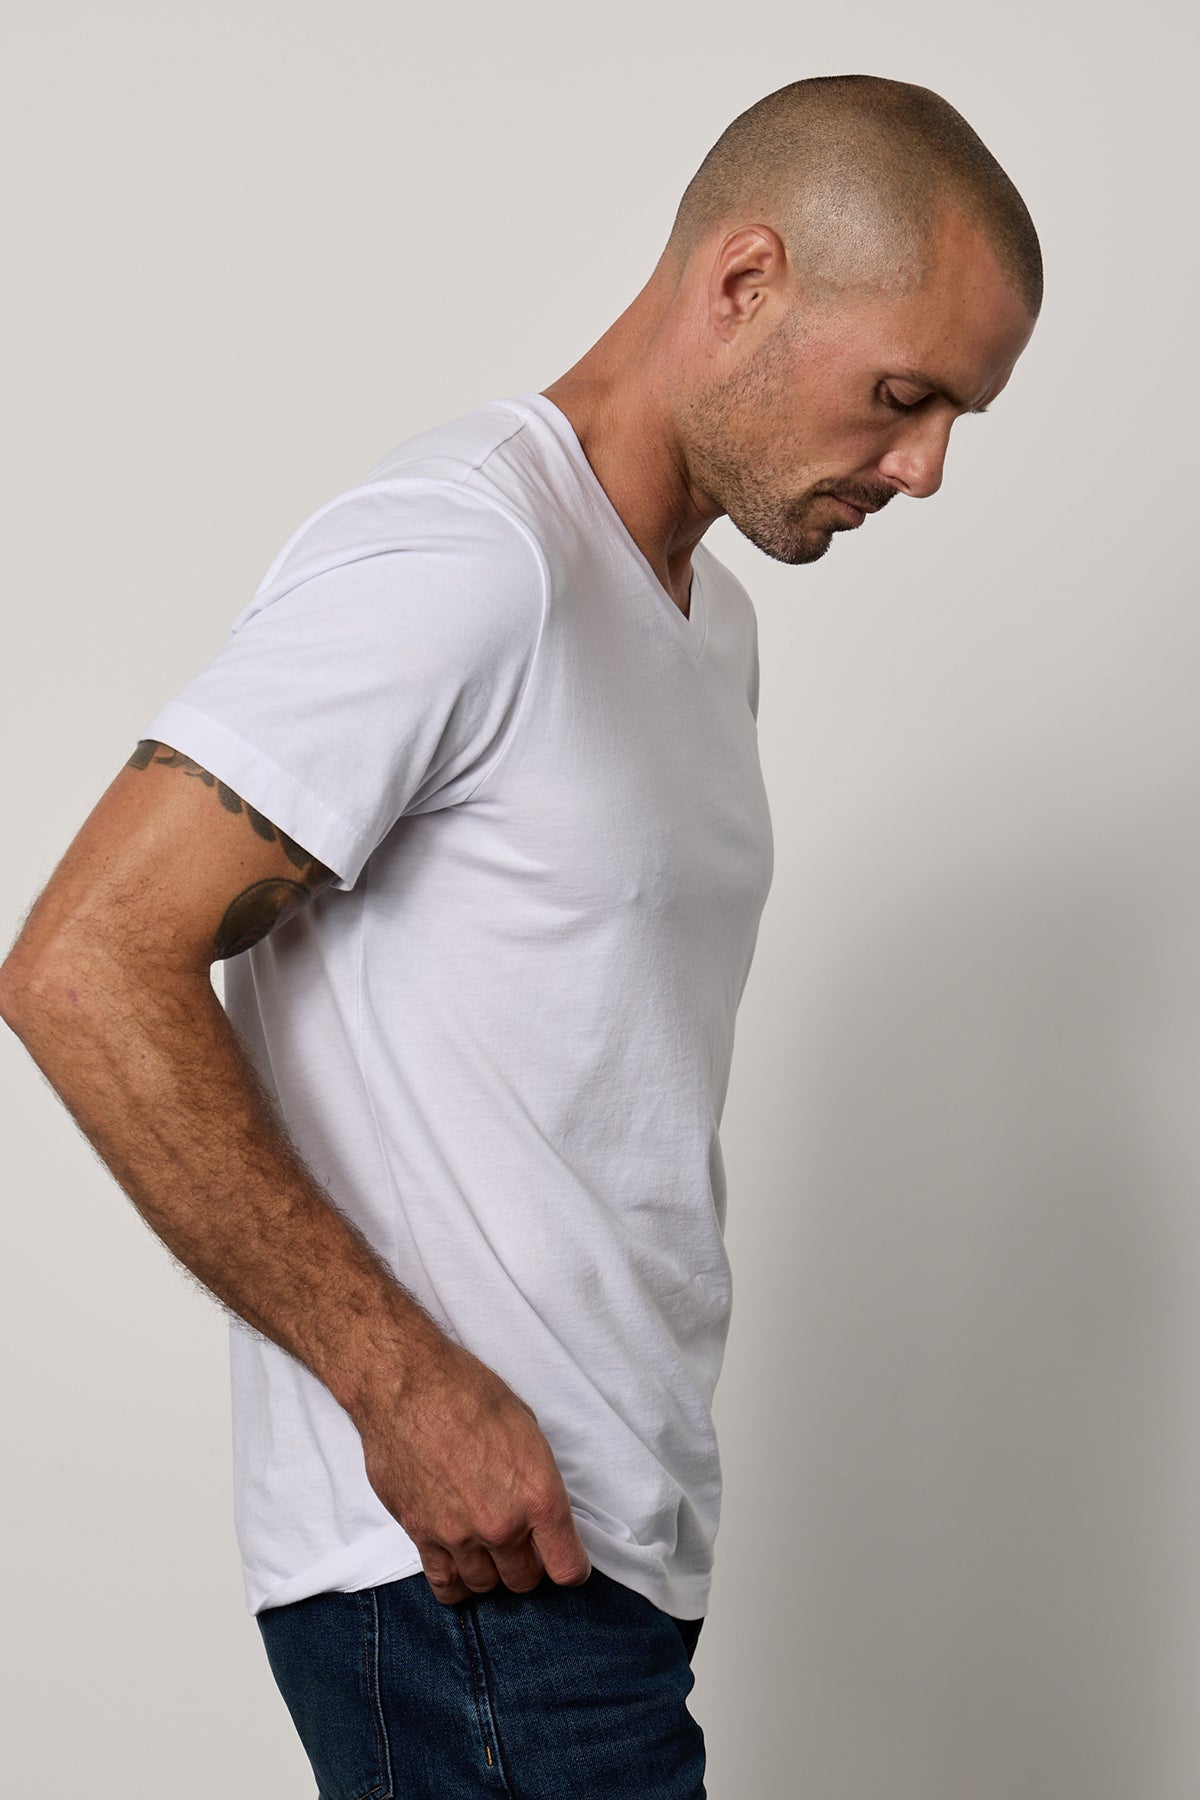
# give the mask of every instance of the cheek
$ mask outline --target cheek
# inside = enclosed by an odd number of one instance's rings
[[[766,427],[794,468],[799,462],[815,471],[814,480],[847,475],[879,458],[887,448],[888,426],[881,428],[878,420],[857,418],[843,397],[840,405],[836,395],[809,390],[801,402],[786,410],[777,405],[766,408]]]
[[[867,426],[859,430],[844,434],[839,447],[841,455],[842,473],[868,475],[886,455],[892,444],[892,434],[890,430]]]

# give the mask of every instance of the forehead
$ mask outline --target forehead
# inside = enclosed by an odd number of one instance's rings
[[[880,294],[847,308],[841,315],[843,346],[856,362],[869,364],[880,374],[919,374],[969,407],[978,406],[1004,385],[1032,330],[1033,320],[986,236],[958,213],[949,213],[938,222],[922,278],[899,293]]]

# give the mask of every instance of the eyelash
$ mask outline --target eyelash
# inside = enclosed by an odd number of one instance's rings
[[[892,409],[901,413],[910,413],[916,410],[923,403],[919,401],[914,403],[905,403],[898,400],[885,385],[881,389],[881,393],[884,403]]]

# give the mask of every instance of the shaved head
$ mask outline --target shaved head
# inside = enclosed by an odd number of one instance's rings
[[[758,223],[771,226],[783,242],[798,283],[812,298],[853,289],[903,293],[918,288],[927,270],[939,221],[952,209],[988,239],[1000,265],[1033,318],[1041,308],[1042,264],[1036,231],[1017,189],[971,127],[949,103],[926,88],[879,77],[850,75],[809,78],[789,84],[759,101],[732,122],[713,146],[683,194],[664,254],[664,262],[681,270],[699,244],[720,229]]]
[[[856,529],[899,495],[928,499],[941,485],[951,429],[962,415],[985,413],[1004,391],[1034,328],[1043,296],[1038,237],[1021,196],[977,134],[947,101],[923,87],[869,75],[801,79],[768,95],[731,122],[688,183],[657,265],[642,290],[592,348],[544,393],[567,415],[590,462],[636,542],[686,614],[693,550],[712,520],[724,516],[764,553],[784,563],[809,563],[825,555],[836,533]]]

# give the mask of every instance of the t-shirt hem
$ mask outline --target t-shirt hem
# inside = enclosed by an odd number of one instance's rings
[[[363,1556],[361,1548],[325,1560],[300,1574],[265,1587],[246,1571],[247,1609],[252,1615],[324,1592],[354,1592],[424,1573],[420,1557]],[[662,1566],[648,1567],[629,1556],[622,1556],[618,1547],[610,1543],[601,1546],[594,1541],[584,1543],[593,1567],[674,1618],[691,1621],[706,1616],[710,1585],[710,1574],[690,1578],[674,1575]]]

